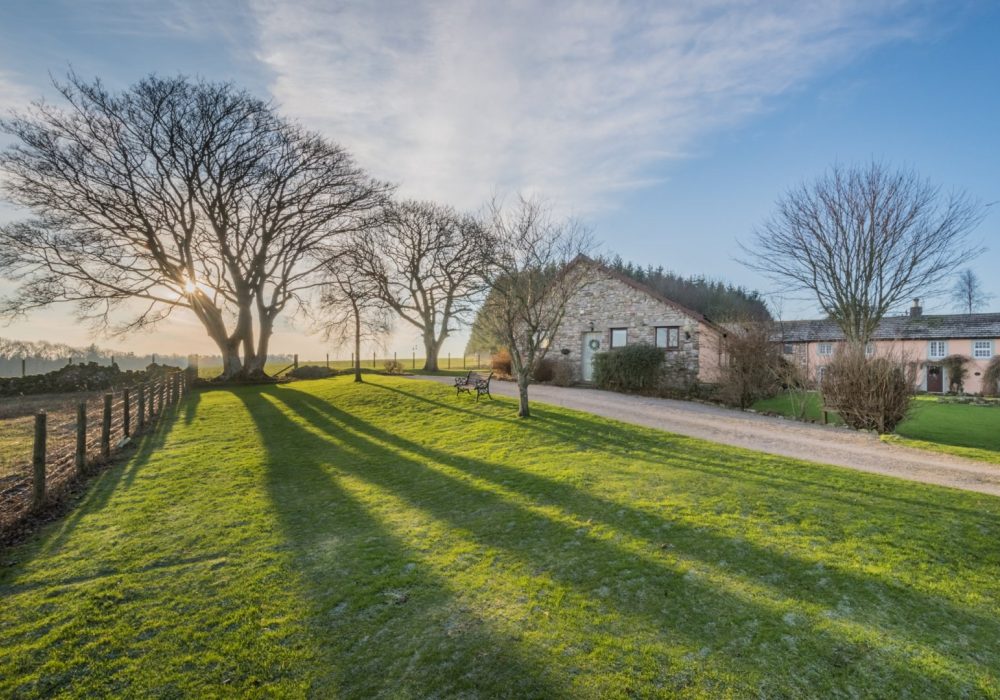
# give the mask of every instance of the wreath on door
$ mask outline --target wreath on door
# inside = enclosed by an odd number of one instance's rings
[[[597,339],[589,339],[588,345],[591,350],[595,350],[599,349],[600,345],[600,341]]]

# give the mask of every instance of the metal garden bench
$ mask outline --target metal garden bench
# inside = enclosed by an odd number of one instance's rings
[[[484,376],[474,371],[470,371],[465,377],[457,377],[455,381],[456,395],[465,392],[470,393],[475,392],[477,402],[482,395],[486,395],[492,400],[490,392],[490,382],[493,375],[492,371],[488,376]]]

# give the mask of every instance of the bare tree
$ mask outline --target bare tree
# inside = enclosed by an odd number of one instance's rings
[[[992,299],[993,295],[987,293],[983,290],[981,282],[975,272],[970,268],[966,268],[959,273],[952,291],[952,301],[966,313],[971,314],[986,304]]]
[[[178,78],[149,77],[121,93],[112,94],[98,81],[88,83],[71,74],[67,83],[56,85],[67,104],[63,109],[38,102],[29,112],[0,122],[2,130],[17,140],[0,158],[8,198],[33,212],[36,218],[0,229],[0,273],[22,283],[15,294],[0,304],[0,313],[18,315],[59,302],[76,303],[78,316],[106,332],[121,334],[155,325],[180,307],[192,311],[218,346],[223,359],[223,377],[262,375],[275,318],[291,304],[299,304],[318,284],[331,235],[358,230],[384,202],[390,188],[367,177],[342,148],[281,118],[272,106],[232,86]]]
[[[339,347],[353,341],[354,353],[354,382],[362,382],[361,363],[361,341],[380,341],[391,329],[391,310],[380,297],[377,288],[369,277],[361,273],[354,251],[358,248],[349,244],[330,259],[325,272],[326,285],[321,296],[321,310],[323,337]]]
[[[519,417],[529,417],[528,387],[534,370],[543,359],[566,311],[569,300],[587,285],[588,277],[570,263],[593,247],[590,234],[573,221],[554,221],[549,210],[539,202],[519,197],[514,206],[506,207],[496,200],[490,206],[487,224],[490,238],[487,280],[491,289],[478,316],[482,332],[510,352],[512,369],[519,388]]]
[[[755,232],[750,246],[742,248],[748,255],[747,265],[767,275],[782,288],[813,294],[824,312],[839,324],[849,341],[864,344],[888,311],[911,297],[932,295],[959,267],[982,250],[969,244],[969,235],[982,218],[982,210],[963,194],[942,195],[938,189],[911,172],[891,172],[879,163],[848,168],[835,167],[814,183],[792,190],[779,201],[777,212]]]
[[[481,225],[475,217],[458,213],[452,208],[425,202],[406,201],[392,205],[382,215],[374,232],[360,241],[356,256],[359,267],[375,285],[381,298],[404,320],[420,331],[425,350],[424,370],[437,371],[440,348],[459,322],[467,320],[484,288],[483,267],[484,238]]]

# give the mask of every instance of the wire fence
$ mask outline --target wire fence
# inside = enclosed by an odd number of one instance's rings
[[[162,417],[168,407],[178,402],[190,389],[191,372],[169,371],[146,383],[104,392],[36,396],[5,400],[0,415],[0,536],[8,534],[29,516],[42,510],[65,494],[72,483],[108,460],[140,434],[146,431]]]

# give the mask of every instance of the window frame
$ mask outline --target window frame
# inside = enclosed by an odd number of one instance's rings
[[[795,351],[794,347],[794,343],[788,342],[783,342],[782,353],[784,355],[794,355]]]
[[[609,329],[609,348],[614,349],[628,346],[628,327],[614,327]],[[615,343],[615,334],[618,330],[624,333],[624,342],[619,345]]]
[[[654,345],[658,348],[667,351],[675,351],[680,349],[680,326],[654,326]],[[660,345],[659,340],[659,332],[662,330],[665,334],[665,344]],[[671,345],[671,330],[675,335],[675,343]]]
[[[817,345],[817,355],[821,357],[829,357],[833,356],[834,352],[833,343],[831,342],[819,342]],[[825,348],[828,351],[824,351]]]
[[[994,341],[989,339],[979,339],[977,340],[973,340],[972,345],[972,355],[973,359],[991,359],[994,354]],[[980,343],[986,343],[985,352],[988,354],[982,355],[976,353],[980,349],[975,347]]]
[[[947,341],[943,340],[930,340],[928,343],[928,359],[938,360],[943,359],[947,356]],[[939,344],[941,349],[941,354],[934,354],[934,347]]]

